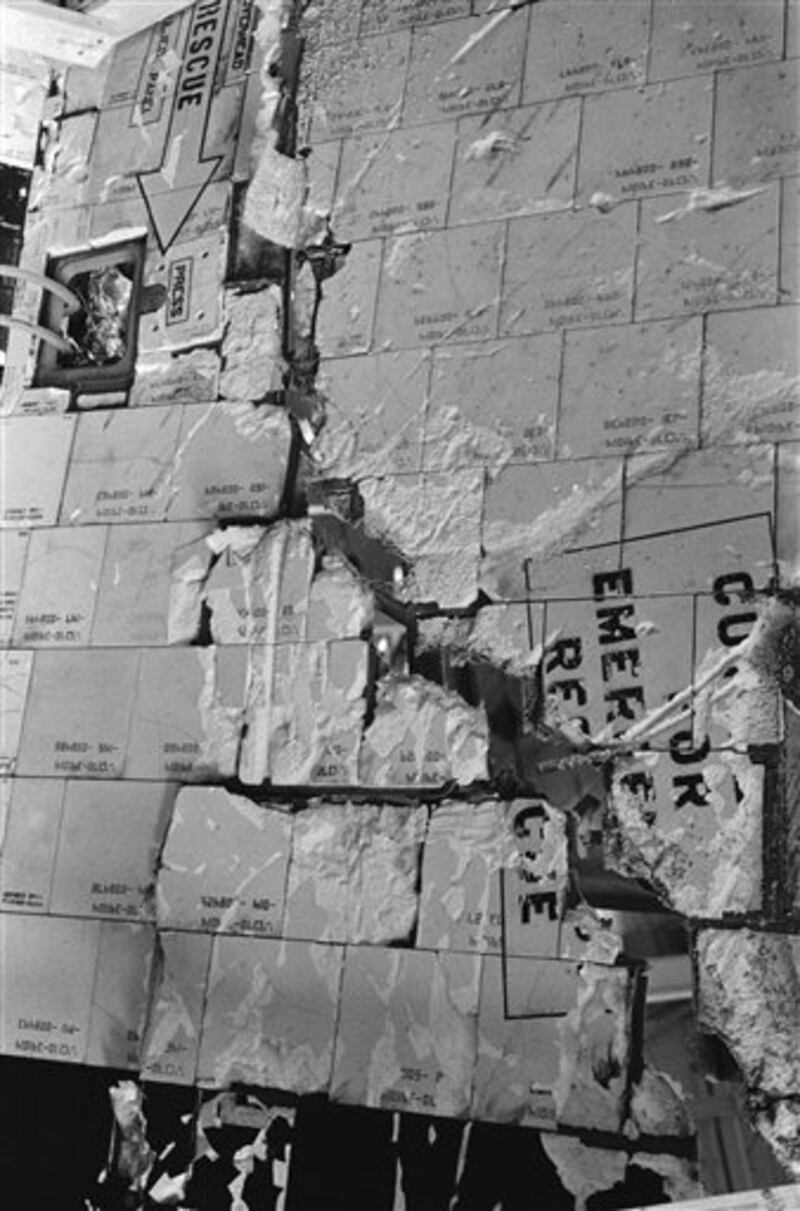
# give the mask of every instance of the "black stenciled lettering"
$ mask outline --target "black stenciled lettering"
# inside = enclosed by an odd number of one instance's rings
[[[708,788],[701,773],[675,775],[673,779],[673,788],[676,793],[674,800],[676,808],[681,808],[689,804],[702,807],[707,805]]]
[[[564,701],[576,700],[579,706],[585,705],[587,701],[587,694],[581,681],[576,679],[566,679],[550,683],[550,690],[559,694]]]
[[[603,699],[613,708],[608,711],[606,718],[609,723],[621,718],[632,720],[638,715],[633,705],[640,707],[643,711],[645,705],[644,692],[642,686],[629,686],[607,691]]]
[[[742,613],[726,616],[718,622],[717,633],[721,643],[726,646],[735,646],[744,640],[757,620],[757,616],[754,610]]]
[[[638,675],[641,662],[639,648],[622,648],[616,651],[601,653],[601,665],[603,680],[607,681],[611,680],[615,672],[623,673],[628,672],[633,676]]]
[[[213,45],[213,37],[207,36],[201,38],[192,40],[189,45],[189,53],[195,56],[199,55],[206,51],[210,50]],[[194,70],[191,65],[192,60],[187,65],[187,70]]]
[[[632,604],[624,605],[603,607],[597,610],[597,615],[599,630],[599,643],[602,645],[631,642],[636,640],[636,633],[635,629],[622,623],[620,619],[633,617],[634,608]]]
[[[612,593],[617,596],[630,597],[633,593],[633,581],[631,569],[626,568],[596,574],[592,576],[593,591],[595,600],[602,600]]]
[[[733,600],[743,600],[754,591],[754,584],[750,575],[745,572],[736,572],[719,576],[714,580],[712,588],[713,596],[716,603],[725,606],[731,605]],[[726,591],[730,589],[731,593]]]
[[[582,644],[580,638],[559,638],[553,645],[550,651],[546,668],[549,673],[558,668],[562,668],[568,671],[572,671],[579,667],[582,662]]]
[[[530,892],[518,897],[521,921],[524,925],[530,923],[532,914],[539,916],[545,915],[549,920],[554,921],[558,920],[558,909],[557,894],[553,892]]]
[[[621,779],[621,785],[631,794],[646,802],[652,800],[655,795],[655,787],[652,775],[642,769],[625,775]]]
[[[670,755],[677,764],[689,764],[703,760],[708,754],[710,750],[710,739],[706,736],[699,746],[695,747],[695,741],[692,732],[687,729],[674,734],[670,739],[669,743]]]

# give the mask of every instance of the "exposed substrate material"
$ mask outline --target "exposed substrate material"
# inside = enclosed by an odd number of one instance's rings
[[[795,1094],[800,1086],[800,942],[798,936],[741,929],[732,931],[702,930],[697,941],[700,1016],[702,1024],[722,1036],[739,1065],[749,1088],[774,1098],[786,1098]]]

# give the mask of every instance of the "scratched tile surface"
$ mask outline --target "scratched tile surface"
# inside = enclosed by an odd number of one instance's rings
[[[1,387],[3,587],[0,591],[0,894],[7,961],[15,971],[0,1052],[133,1070],[175,1085],[247,1081],[360,1106],[549,1128],[596,1125],[617,1133],[637,995],[608,918],[568,899],[574,854],[642,867],[668,905],[693,918],[757,917],[772,890],[761,847],[783,723],[761,674],[710,693],[703,678],[757,627],[766,593],[798,584],[798,4],[703,0],[313,0],[303,7],[296,119],[281,99],[276,6],[200,1],[120,43],[102,71],[70,70],[48,97],[39,69],[16,64],[0,146],[33,168],[21,266],[40,275],[50,255],[139,233],[144,258],[136,367],[119,391],[93,391],[91,364],[73,392],[40,384],[32,325],[44,314],[38,279],[18,282]],[[508,792],[538,759],[532,721],[550,730],[558,760],[591,739],[627,751],[605,780],[594,766],[543,771],[541,786],[580,826],[572,836],[544,795],[508,805]],[[624,855],[597,822],[609,806],[628,831]],[[275,132],[268,189],[248,184]],[[568,1089],[570,1070],[607,1075]]]

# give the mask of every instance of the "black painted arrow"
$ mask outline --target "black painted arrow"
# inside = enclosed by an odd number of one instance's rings
[[[225,23],[225,10],[218,2],[207,0],[195,6],[175,96],[170,124],[165,141],[165,154],[160,168],[138,175],[138,181],[161,252],[166,252],[176,239],[223,159],[221,155],[203,157],[203,149]]]

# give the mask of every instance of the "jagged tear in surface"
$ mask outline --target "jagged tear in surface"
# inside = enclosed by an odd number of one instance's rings
[[[479,664],[534,686],[553,637],[531,644],[525,612],[500,600],[520,587],[523,561],[538,567],[603,538],[604,518],[619,504],[620,476],[596,471],[529,518],[481,519],[480,492],[509,466],[517,452],[502,422],[463,417],[446,399],[434,414],[418,379],[429,370],[427,353],[384,350],[381,381],[354,384],[370,402],[356,418],[341,405],[346,371],[318,363],[317,334],[338,299],[326,286],[358,253],[337,242],[337,218],[316,199],[306,158],[291,158],[272,144],[278,85],[269,85],[258,121],[260,154],[244,206],[244,223],[265,240],[295,253],[294,295],[276,288],[227,292],[219,390],[228,401],[263,399],[288,375],[292,411],[303,438],[302,475],[345,480],[356,486],[364,512],[361,527],[407,566],[406,601],[439,607],[418,626],[418,655],[444,655],[453,667],[470,671]],[[765,892],[759,845],[765,826],[765,766],[751,749],[780,742],[780,696],[797,683],[782,654],[799,623],[792,603],[763,593],[757,600],[759,620],[741,646],[708,654],[685,686],[614,735],[544,727],[534,711],[517,723],[530,743],[525,772],[535,787],[572,782],[566,766],[604,769],[609,787],[603,844],[607,866],[654,889],[662,904],[700,922],[695,946],[701,1021],[726,1041],[746,1080],[759,1126],[783,1159],[799,1172],[797,1040],[800,1031],[796,940],[776,931],[713,928],[705,919],[757,911]],[[237,778],[247,787],[297,784],[466,789],[489,780],[491,727],[485,707],[408,669],[380,677],[372,702],[367,687],[377,607],[371,579],[334,549],[319,560],[307,517],[264,526],[226,526],[183,549],[171,576],[169,643],[191,646],[202,777]],[[362,941],[386,946],[348,976],[377,1001],[366,1055],[357,1036],[336,1087],[345,1099],[379,1105],[395,1096],[406,1041],[388,1007],[389,992],[402,985],[403,1009],[416,1014],[410,1044],[418,1059],[446,1071],[447,1111],[466,1114],[471,1108],[467,1058],[514,1059],[514,1046],[483,1031],[473,960],[459,973],[445,960],[420,973],[391,946],[412,934],[417,916],[416,864],[434,832],[428,806],[375,804],[312,805],[295,815],[287,899],[312,936],[338,945]],[[574,934],[559,954],[582,960],[577,995],[550,1042],[555,1113],[565,1125],[684,1135],[688,1116],[671,1076],[646,1068],[630,1089],[632,990],[615,931],[603,928],[589,904],[570,903]],[[212,973],[213,1042],[204,1076],[219,1083],[242,1078],[304,1091],[327,1087],[342,955],[332,946],[303,956],[281,943],[276,975],[253,963],[245,940],[235,937],[215,949]],[[198,1012],[179,973],[169,929],[184,929],[188,876],[212,874],[185,821],[195,809],[204,829],[236,835],[237,896],[270,874],[249,861],[246,838],[269,830],[272,852],[288,860],[288,826],[244,796],[211,791],[215,802],[178,797],[156,884],[162,962],[148,1042],[157,1053],[177,1038],[197,1045]],[[704,366],[710,398],[706,440],[721,442],[749,433],[748,422],[792,384],[782,372],[734,373],[716,350]],[[551,1135],[545,1146],[579,1200],[622,1179],[628,1158]],[[120,1163],[136,1182],[150,1163],[135,1093],[121,1085],[114,1105],[123,1140]],[[702,750],[702,798],[681,803],[669,775],[670,744],[680,727],[684,754]],[[693,213],[737,206],[761,191],[724,186],[694,192],[657,221],[678,224]],[[567,835],[549,817],[546,852],[521,862],[526,873],[566,883]],[[243,403],[235,424],[248,440],[258,426],[289,461],[286,417],[264,406],[258,416]],[[681,466],[686,450],[641,454],[628,472],[627,488]],[[437,447],[436,476],[412,475],[414,426],[429,417],[428,439]],[[174,495],[182,463],[209,423],[210,409],[179,446],[164,476],[166,496]],[[325,1007],[294,1034],[291,975]],[[456,49],[451,66],[467,58],[511,18],[503,9]],[[633,1159],[655,1168],[684,1195],[691,1190],[686,1165],[671,1157]],[[265,61],[277,57],[282,6],[262,0],[261,39],[272,42]],[[666,351],[661,368],[683,382],[698,371],[697,355]],[[396,279],[418,255],[414,239],[391,246],[389,272]],[[242,1178],[265,1152],[260,1133],[239,1160]],[[241,676],[209,642],[242,650]],[[291,349],[281,348],[280,325],[288,308],[295,329]],[[473,158],[506,150],[500,135],[470,150]],[[236,905],[227,904],[215,932],[225,934],[236,925]],[[285,498],[281,481],[261,515],[278,516]],[[595,193],[588,204],[609,214],[617,200]],[[580,813],[564,791],[570,828]],[[487,375],[476,360],[465,373]]]

